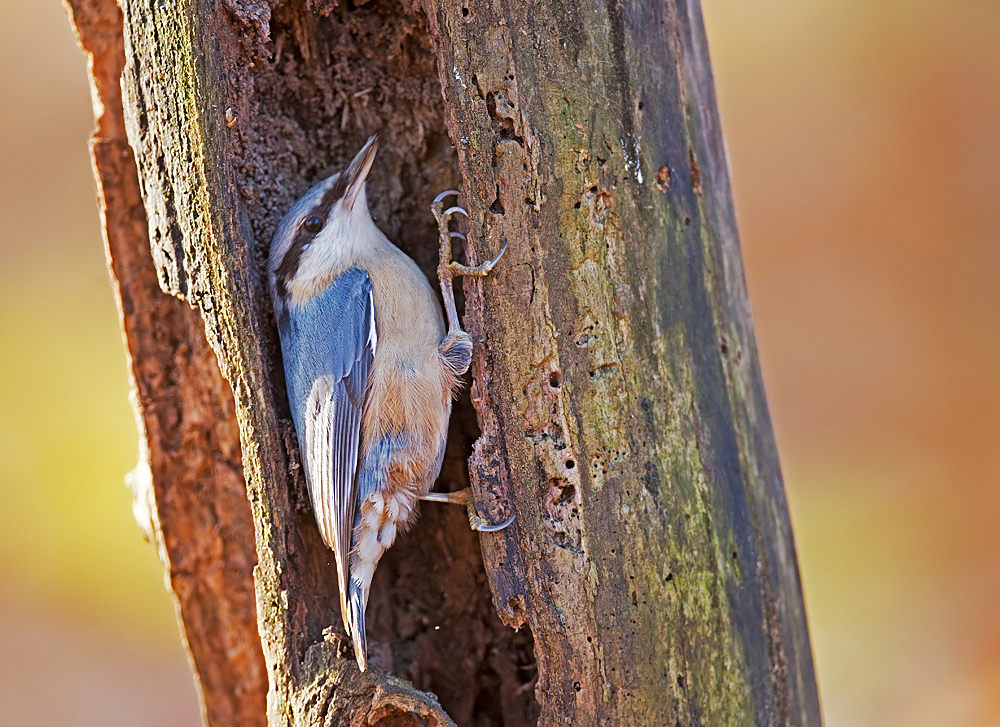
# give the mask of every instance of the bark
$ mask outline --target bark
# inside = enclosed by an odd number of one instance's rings
[[[792,536],[752,329],[724,151],[699,4],[685,0],[665,3],[509,3],[489,0],[456,4],[427,0],[433,33],[440,38],[438,67],[469,205],[477,259],[488,259],[504,243],[509,249],[494,278],[474,288],[466,320],[475,339],[488,342],[474,366],[475,400],[483,432],[470,463],[473,485],[492,509],[518,512],[517,526],[484,543],[485,563],[496,602],[506,623],[529,626],[534,636],[542,722],[579,724],[819,724],[821,719]]]
[[[107,256],[129,357],[132,394],[140,436],[140,462],[128,479],[134,493],[134,510],[141,529],[156,548],[163,565],[196,681],[206,723],[214,725],[263,725],[267,686],[263,657],[257,633],[252,571],[256,561],[251,514],[242,473],[241,451],[232,393],[205,338],[203,321],[186,303],[161,291],[150,252],[148,229],[134,156],[125,134],[120,81],[125,60],[121,12],[114,0],[67,0],[67,5],[80,43],[87,55],[97,126],[91,138],[92,161],[97,182]]]
[[[124,27],[107,0],[71,0],[103,109],[94,162],[104,191],[106,229],[149,452],[154,532],[168,569],[210,724],[262,724],[265,673],[269,724],[820,724],[819,709],[791,532],[754,342],[699,6],[682,0],[656,5],[470,2],[410,4],[324,0],[122,0]],[[437,192],[457,185],[470,212],[468,257],[478,262],[509,246],[491,278],[465,283],[470,304],[465,321],[476,342],[472,391],[455,409],[441,487],[473,484],[481,512],[495,520],[516,512],[515,526],[478,540],[458,510],[425,504],[419,524],[389,552],[377,571],[368,612],[373,669],[360,675],[341,635],[334,563],[319,538],[302,482],[263,271],[269,240],[285,209],[312,184],[338,167],[376,130],[382,141],[368,190],[376,220],[430,275],[437,255],[429,202]],[[123,105],[111,91],[124,42]],[[96,12],[109,39],[97,47],[87,19]],[[253,587],[259,640],[247,631]],[[122,108],[136,167],[122,138]]]

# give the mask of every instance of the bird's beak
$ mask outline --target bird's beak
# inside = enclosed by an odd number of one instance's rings
[[[344,188],[343,200],[345,209],[352,209],[355,202],[364,186],[366,179],[374,160],[378,146],[378,135],[373,135],[356,155],[346,170],[342,173]]]

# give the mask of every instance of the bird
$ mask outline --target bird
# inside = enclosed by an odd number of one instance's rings
[[[455,276],[486,276],[505,253],[506,245],[489,263],[467,267],[451,260],[451,239],[465,237],[449,229],[453,215],[468,213],[459,206],[445,208],[444,201],[459,192],[443,191],[430,206],[439,228],[440,262],[438,270],[447,322],[430,284],[418,266],[380,231],[369,212],[365,182],[377,152],[377,135],[370,138],[345,169],[317,183],[290,207],[276,229],[267,260],[268,282],[277,325],[289,404],[299,445],[301,463],[320,534],[336,560],[341,615],[360,671],[367,670],[366,609],[373,574],[383,553],[414,520],[419,499],[466,505],[472,529],[492,533],[508,526],[514,517],[492,526],[476,511],[470,489],[452,493],[430,493],[442,466],[452,401],[471,362],[473,343],[458,321],[453,286]]]

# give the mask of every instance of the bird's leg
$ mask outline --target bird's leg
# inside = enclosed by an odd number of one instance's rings
[[[461,327],[456,307],[453,285],[454,277],[465,276],[485,277],[505,253],[506,245],[493,260],[478,266],[466,266],[452,261],[451,241],[455,236],[466,242],[465,236],[458,232],[452,232],[449,228],[451,217],[458,212],[468,217],[467,211],[457,206],[445,209],[444,200],[450,196],[458,196],[458,191],[450,190],[438,195],[433,201],[432,212],[438,224],[440,252],[438,273],[444,305],[448,321],[448,332],[440,347],[443,356],[459,377],[466,372],[471,362],[472,346],[471,338]],[[492,525],[476,511],[470,487],[453,493],[427,493],[421,500],[464,505],[468,511],[470,526],[475,531],[491,533],[504,529],[514,521],[514,516],[499,524]]]
[[[492,525],[476,511],[472,496],[471,488],[466,488],[456,492],[444,493],[431,492],[419,498],[424,501],[441,502],[462,505],[467,508],[471,530],[489,533],[500,531],[510,525],[516,517],[512,516],[507,520],[497,525]]]
[[[451,254],[451,241],[454,236],[465,241],[465,236],[458,232],[449,231],[449,223],[453,214],[460,213],[468,217],[468,213],[463,208],[456,206],[445,209],[444,200],[449,196],[458,196],[458,191],[450,190],[437,195],[432,205],[432,212],[438,224],[440,252],[438,273],[448,324],[449,335],[462,332],[457,312],[453,287],[453,278],[461,276],[469,276],[484,277],[490,272],[506,251],[506,245],[495,258],[479,266],[466,266],[453,261]]]

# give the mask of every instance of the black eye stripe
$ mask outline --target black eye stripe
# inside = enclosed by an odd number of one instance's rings
[[[326,218],[336,203],[343,195],[346,188],[345,176],[341,173],[335,181],[333,187],[324,194],[320,203],[313,211],[300,225],[294,238],[276,272],[276,287],[279,294],[283,297],[287,295],[287,284],[296,274],[301,256],[315,235],[323,228]],[[305,223],[311,221],[315,216],[319,221],[319,226],[312,230],[306,227]]]

